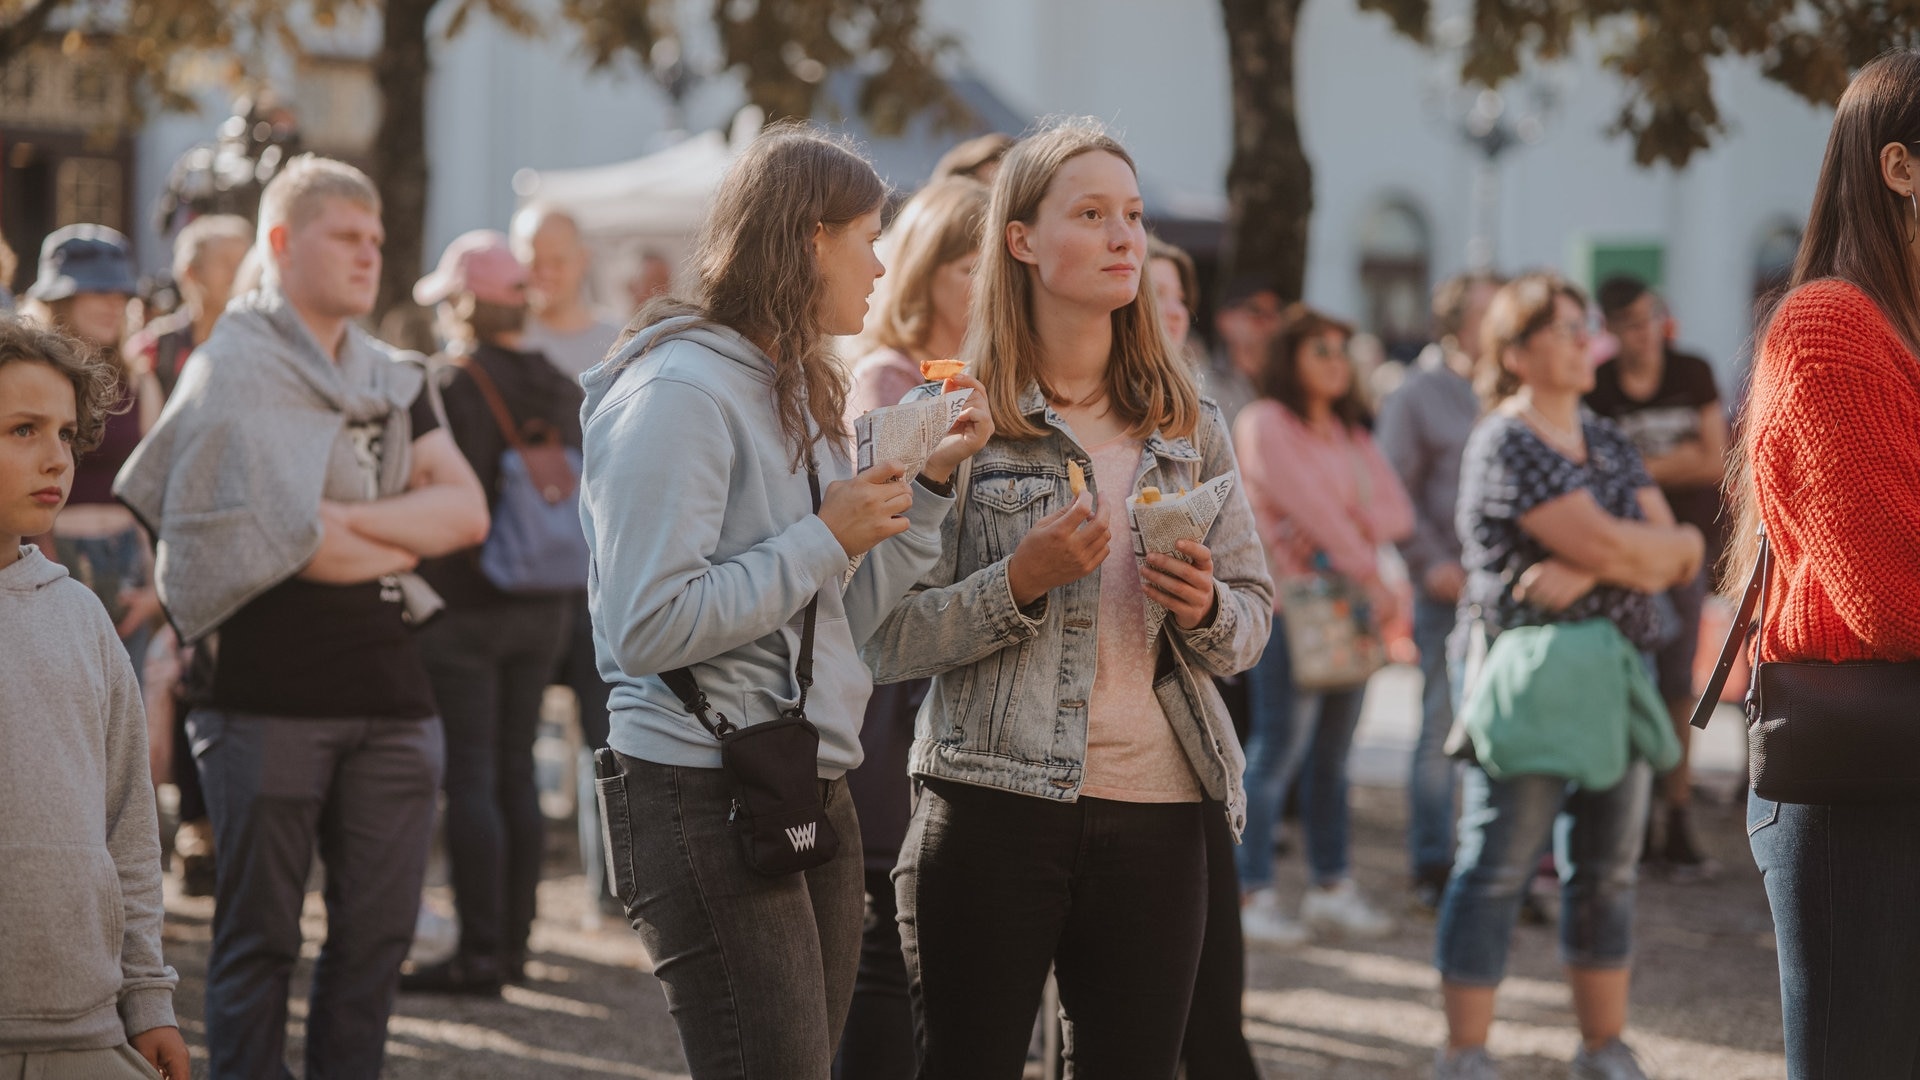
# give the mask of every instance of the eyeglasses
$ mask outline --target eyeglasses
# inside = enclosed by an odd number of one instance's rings
[[[1542,328],[1539,332],[1544,333],[1553,333],[1564,341],[1571,342],[1578,342],[1588,340],[1591,335],[1590,327],[1584,322],[1562,321],[1556,321]]]

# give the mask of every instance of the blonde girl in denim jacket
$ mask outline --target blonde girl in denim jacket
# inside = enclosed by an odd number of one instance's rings
[[[1202,543],[1181,542],[1183,560],[1157,555],[1137,566],[1125,500],[1149,485],[1171,494],[1236,470],[1229,432],[1217,407],[1200,398],[1141,283],[1148,247],[1135,168],[1123,147],[1090,122],[1067,122],[1024,139],[1008,155],[993,188],[963,358],[986,389],[997,433],[956,480],[961,500],[943,526],[941,558],[863,650],[879,681],[933,677],[909,761],[918,793],[895,884],[919,1030],[923,1078],[1018,1078],[1050,966],[1072,1031],[1068,1056],[1085,1076],[1174,1077],[1202,940],[1205,887],[1203,814],[1226,813],[1236,831],[1244,821],[1241,751],[1211,677],[1250,668],[1268,638],[1272,588],[1250,510],[1236,484]],[[1168,617],[1149,635],[1148,603],[1164,606]]]

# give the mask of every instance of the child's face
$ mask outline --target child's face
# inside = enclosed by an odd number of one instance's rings
[[[34,361],[17,361],[0,365],[0,548],[11,549],[20,538],[48,532],[68,496],[74,472],[73,439],[77,432],[77,405],[73,384],[52,366]]]

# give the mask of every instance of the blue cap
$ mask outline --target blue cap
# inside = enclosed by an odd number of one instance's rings
[[[25,295],[29,298],[42,301],[57,301],[83,293],[99,293],[132,296],[138,294],[138,281],[127,237],[112,228],[95,224],[75,224],[60,229],[47,236],[42,245],[36,279]]]

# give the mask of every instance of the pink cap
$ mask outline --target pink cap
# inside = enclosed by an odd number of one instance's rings
[[[470,292],[480,301],[503,306],[517,306],[526,303],[527,271],[512,253],[507,236],[496,230],[480,229],[461,234],[448,245],[435,270],[417,282],[412,293],[415,303],[429,308],[461,292]]]

